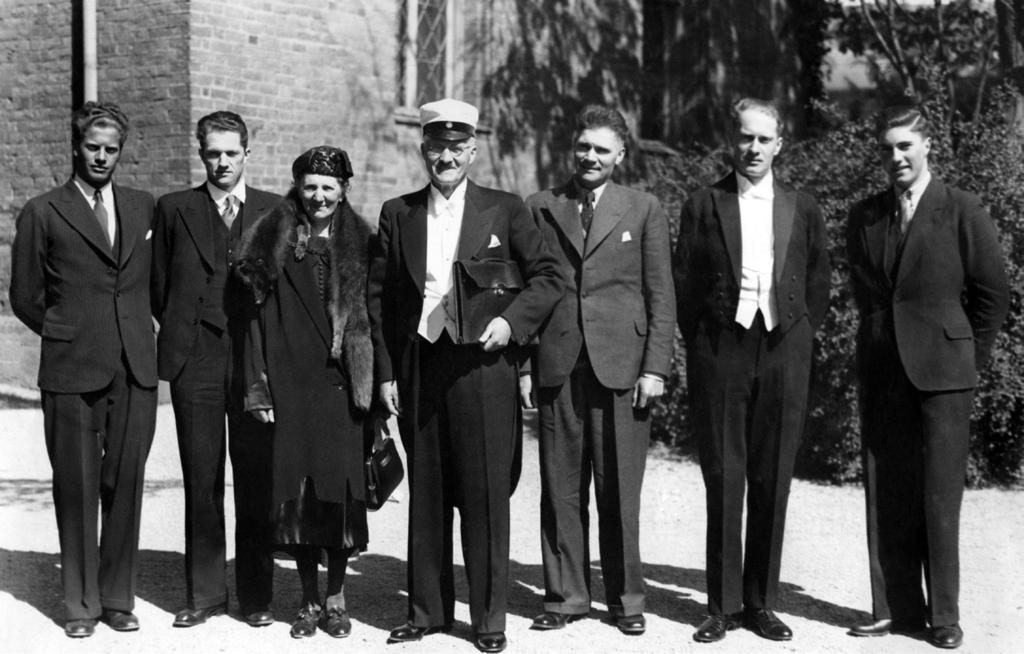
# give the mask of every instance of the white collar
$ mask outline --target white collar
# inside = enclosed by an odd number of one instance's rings
[[[736,173],[738,188],[738,195],[745,199],[767,199],[769,200],[774,198],[774,182],[773,173],[771,169],[759,180],[755,183],[750,180],[738,172]]]
[[[244,203],[246,199],[245,184],[244,176],[243,175],[233,189],[229,192],[219,188],[207,180],[206,187],[211,197],[218,206],[222,206],[227,196],[232,195],[237,199],[239,203]]]
[[[112,198],[112,182],[108,180],[108,182],[101,187],[97,188],[93,186],[75,174],[73,180],[80,191],[91,203],[94,199],[97,189],[107,201]]]
[[[932,177],[930,171],[927,166],[927,162],[925,162],[924,168],[912,185],[903,191],[893,188],[897,198],[906,190],[910,190],[911,200],[914,205],[919,201]]]
[[[431,183],[430,185],[430,198],[436,207],[445,205],[460,206],[464,204],[466,192],[468,185],[468,178],[464,178],[455,188],[451,194],[447,199],[438,188]]]

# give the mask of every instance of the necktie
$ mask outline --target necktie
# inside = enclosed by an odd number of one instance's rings
[[[913,215],[911,190],[907,189],[899,195],[900,217],[900,228],[901,234],[905,234],[909,226],[909,224]]]
[[[101,191],[96,189],[94,197],[94,212],[103,234],[106,240],[108,245],[112,245],[108,227],[108,213],[103,202]]]
[[[221,216],[223,222],[228,229],[230,229],[236,216],[236,198],[232,194],[225,197],[224,207]]]
[[[594,214],[594,207],[595,195],[593,191],[587,191],[581,209],[581,223],[585,235],[589,233]]]

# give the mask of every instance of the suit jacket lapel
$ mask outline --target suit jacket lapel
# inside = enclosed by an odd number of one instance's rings
[[[906,234],[903,250],[896,268],[896,281],[897,286],[908,275],[921,255],[933,229],[942,216],[943,204],[942,199],[944,187],[937,179],[933,178],[928,184],[916,208]]]
[[[891,218],[895,209],[895,202],[893,190],[889,189],[879,195],[874,208],[874,214],[871,218],[871,222],[865,225],[864,232],[865,246],[868,258],[873,269],[882,271],[882,278],[891,285],[891,271],[886,264],[886,252],[888,245],[888,232]]]
[[[774,196],[772,212],[774,243],[774,277],[776,281],[781,280],[784,268],[795,217],[795,192],[785,188],[776,182],[774,186]]]
[[[493,220],[490,207],[485,206],[480,197],[479,188],[472,181],[467,181],[464,209],[461,224],[459,242],[456,255],[456,260],[465,260],[472,257],[489,242]]]
[[[55,210],[75,230],[100,253],[102,257],[112,265],[117,263],[112,252],[106,236],[104,235],[94,212],[78,188],[72,178],[64,187],[60,196],[53,204]]]
[[[578,204],[579,200],[575,184],[571,181],[554,191],[555,204],[552,208],[552,214],[556,224],[571,244],[579,256],[583,257],[584,245],[584,237],[580,220]]]
[[[318,283],[311,266],[303,262],[295,262],[292,251],[288,252],[284,267],[285,275],[290,283],[317,329],[320,336],[328,346],[331,342],[331,330],[325,310],[317,289]],[[306,257],[317,256],[308,252]]]
[[[213,240],[211,208],[212,200],[204,185],[196,188],[191,195],[187,204],[182,210],[182,220],[190,234],[204,264],[209,272],[213,270]]]
[[[734,172],[714,187],[713,195],[717,214],[726,248],[729,255],[734,278],[738,284],[741,278],[742,252],[742,243],[738,197],[738,188]]]
[[[114,184],[115,206],[118,222],[120,246],[119,259],[119,267],[123,268],[129,259],[139,238],[142,234],[142,227],[148,227],[149,223],[144,217],[140,220],[141,208],[127,197]]]
[[[254,193],[252,187],[246,186],[246,201],[242,205],[242,209],[238,219],[242,220],[241,229],[243,233],[257,221],[257,219],[274,207],[273,203],[264,202],[264,195]]]
[[[425,285],[426,265],[427,230],[427,205],[430,187],[428,185],[415,196],[411,204],[407,215],[399,218],[401,220],[400,231],[401,253],[408,272],[421,292]]]
[[[585,256],[589,256],[609,234],[625,213],[628,207],[625,201],[625,196],[614,182],[609,181],[595,209],[593,221],[585,243]]]

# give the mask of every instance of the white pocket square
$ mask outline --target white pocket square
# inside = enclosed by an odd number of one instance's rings
[[[631,241],[632,239],[631,235],[629,231],[624,231],[621,236],[621,242],[625,243]]]
[[[150,240],[150,239],[152,235],[152,230],[148,230],[145,236],[145,240]]]
[[[490,240],[488,248],[495,248],[500,246],[501,244],[499,240],[496,235],[492,234]]]

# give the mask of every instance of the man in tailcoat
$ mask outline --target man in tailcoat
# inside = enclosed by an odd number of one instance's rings
[[[378,234],[371,240],[368,303],[375,354],[375,372],[382,404],[398,418],[402,440],[408,454],[410,494],[408,580],[409,604],[408,623],[391,631],[389,642],[417,641],[427,634],[452,627],[454,596],[451,534],[454,508],[459,508],[472,628],[477,648],[488,653],[504,650],[509,548],[509,495],[514,485],[513,468],[519,440],[517,386],[519,348],[529,343],[563,292],[562,274],[520,197],[479,186],[466,178],[476,154],[477,108],[458,100],[446,99],[422,105],[419,112],[424,139],[420,149],[431,181],[424,189],[387,201],[381,211]],[[525,285],[509,306],[487,324],[477,343],[458,344],[452,275],[454,261],[478,261],[484,259],[515,261]]]
[[[186,605],[174,616],[174,627],[192,627],[226,611],[224,486],[226,445],[232,462],[236,516],[236,583],[241,615],[251,627],[273,624],[271,604],[273,564],[268,538],[271,426],[261,424],[243,410],[241,350],[248,318],[252,318],[253,300],[233,273],[235,254],[243,232],[282,199],[277,195],[246,185],[243,172],[250,153],[247,128],[241,117],[230,111],[217,111],[199,119],[196,134],[207,180],[198,187],[168,194],[158,200],[154,228],[151,292],[152,313],[160,325],[158,341],[158,371],[160,378],[169,381],[185,489],[185,559]]]
[[[733,141],[734,171],[712,186],[695,193],[683,208],[675,264],[678,321],[686,344],[688,385],[707,502],[707,584],[709,616],[693,635],[697,642],[714,642],[741,625],[770,640],[791,640],[792,632],[773,611],[777,600],[786,511],[792,473],[804,426],[814,333],[827,311],[830,275],[825,229],[818,206],[811,197],[776,180],[771,166],[782,145],[782,120],[776,107],[770,102],[746,98],[733,105]],[[745,490],[747,515],[745,541],[742,534]]]
[[[610,177],[625,157],[628,129],[623,116],[613,108],[591,105],[580,111],[573,139],[574,177],[565,184],[533,195],[526,201],[567,279],[567,292],[541,330],[531,373],[520,376],[521,397],[527,409],[533,407],[534,376],[539,407],[541,480],[541,534],[545,581],[544,611],[534,619],[532,629],[557,630],[590,611],[589,488],[593,476],[598,513],[600,555],[607,605],[619,630],[630,635],[645,631],[645,591],[639,546],[640,498],[650,432],[650,404],[662,394],[670,370],[675,321],[675,308],[668,221],[655,197],[617,184]]]
[[[29,201],[19,214],[12,249],[11,306],[16,316],[42,339],[38,383],[41,391],[46,446],[53,472],[53,495],[59,534],[66,635],[75,638],[92,636],[98,619],[119,631],[136,631],[140,624],[133,614],[144,469],[154,434],[157,398],[156,352],[148,298],[153,200],[149,194],[112,183],[111,179],[122,154],[128,127],[128,117],[113,103],[87,102],[72,115],[72,178],[65,184]]]
[[[851,628],[854,636],[881,636],[894,632],[919,632],[928,626],[928,642],[939,648],[956,648],[964,641],[959,621],[959,520],[969,448],[970,414],[979,371],[986,365],[994,339],[1009,309],[1009,288],[995,226],[976,195],[946,185],[928,170],[930,142],[928,121],[917,108],[903,106],[883,111],[878,132],[881,161],[891,180],[891,187],[856,204],[848,221],[847,244],[854,296],[861,319],[857,338],[857,362],[861,388],[863,457],[867,508],[867,531],[874,622]],[[922,577],[927,589],[927,601],[922,589]]]

